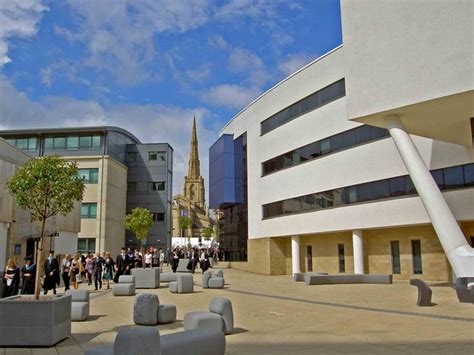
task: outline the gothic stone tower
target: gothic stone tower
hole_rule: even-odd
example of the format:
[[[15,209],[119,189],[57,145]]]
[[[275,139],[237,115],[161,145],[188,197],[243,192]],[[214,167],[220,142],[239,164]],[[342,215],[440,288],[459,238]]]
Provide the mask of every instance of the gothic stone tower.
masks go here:
[[[196,129],[196,121],[194,116],[192,131],[192,136],[190,154],[188,165],[188,173],[185,179],[183,195],[189,199],[193,205],[200,207],[205,212],[205,199],[204,180],[200,174],[200,164],[198,150],[198,145]]]

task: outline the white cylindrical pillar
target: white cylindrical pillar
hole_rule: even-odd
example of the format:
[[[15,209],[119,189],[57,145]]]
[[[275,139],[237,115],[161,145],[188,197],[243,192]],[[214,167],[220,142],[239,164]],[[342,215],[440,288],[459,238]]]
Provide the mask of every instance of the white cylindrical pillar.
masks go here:
[[[292,270],[293,276],[295,273],[299,273],[301,272],[300,261],[300,237],[298,236],[292,236],[291,242],[292,252]]]
[[[362,230],[353,230],[352,233],[353,250],[354,268],[354,274],[364,274],[364,258],[362,234]]]
[[[429,170],[426,166],[423,160],[411,138],[405,129],[398,115],[389,115],[384,118],[389,132],[406,167],[416,189],[432,222],[432,224],[449,261],[455,273],[459,277],[470,277],[474,276],[474,251],[468,244],[456,220],[443,196]]]

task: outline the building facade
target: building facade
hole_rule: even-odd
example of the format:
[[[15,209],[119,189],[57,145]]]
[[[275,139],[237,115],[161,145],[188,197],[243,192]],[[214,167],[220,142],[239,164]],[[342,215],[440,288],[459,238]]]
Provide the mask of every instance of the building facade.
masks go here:
[[[183,194],[178,194],[173,197],[172,214],[173,236],[178,244],[187,244],[188,238],[192,238],[193,241],[202,242],[202,232],[203,228],[210,225],[211,223],[206,206],[204,179],[201,175],[196,124],[195,117],[193,121],[192,134],[190,148],[190,154],[188,162],[188,172],[184,179]],[[181,228],[179,221],[180,217],[190,217],[192,221],[192,226],[187,229]]]
[[[116,254],[123,245],[133,247],[138,246],[136,239],[125,232],[123,221],[125,214],[135,207],[147,207],[154,215],[154,222],[147,241],[149,245],[166,248],[171,244],[171,214],[172,164],[173,148],[168,144],[143,144],[128,131],[115,127],[80,127],[82,128],[41,129],[0,131],[0,136],[8,142],[33,157],[56,154],[76,162],[86,185],[84,197],[80,207],[80,229],[76,246],[71,246],[69,252],[83,252],[107,251]]]
[[[28,161],[31,157],[21,150],[8,144],[6,141],[0,138],[0,264],[3,267],[8,259],[14,260],[17,265],[22,265],[23,261],[26,256],[34,256],[35,244],[34,239],[40,237],[41,227],[40,223],[31,223],[30,218],[30,213],[17,207],[14,199],[9,193],[6,188],[6,181],[13,176],[20,167]],[[80,204],[77,202],[77,207],[70,213],[65,216],[55,216],[48,219],[46,225],[43,252],[46,256],[49,250],[54,249],[57,254],[63,254],[68,251],[70,247],[76,247],[80,228]]]
[[[343,44],[307,65],[263,94],[228,122],[210,151],[210,208],[249,210],[242,230],[232,233],[235,243],[246,243],[248,262],[232,263],[234,267],[266,274],[289,274],[300,271],[339,273],[374,273],[393,274],[395,279],[409,279],[413,277],[442,281],[452,280],[453,271],[459,276],[474,276],[473,252],[469,244],[474,242],[474,161],[472,124],[474,95],[472,34],[469,29],[472,22],[472,2],[438,3],[341,1]],[[223,227],[235,224],[233,214],[224,215]]]

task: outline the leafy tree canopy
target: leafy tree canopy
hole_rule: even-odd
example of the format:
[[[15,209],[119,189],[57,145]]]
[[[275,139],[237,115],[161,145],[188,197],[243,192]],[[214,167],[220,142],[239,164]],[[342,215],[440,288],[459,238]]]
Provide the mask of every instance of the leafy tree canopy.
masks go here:
[[[72,211],[74,207],[74,202],[82,200],[85,187],[84,183],[78,174],[77,164],[66,160],[58,156],[47,156],[30,160],[17,171],[15,175],[8,180],[6,185],[11,194],[15,196],[17,205],[21,208],[30,210],[32,221],[43,221],[52,216],[59,215],[65,215]]]
[[[125,216],[124,224],[126,229],[132,231],[139,240],[144,241],[147,237],[150,229],[153,222],[152,213],[148,209],[140,207],[136,207],[130,213]]]
[[[191,217],[190,217],[183,216],[178,218],[178,223],[181,229],[186,229],[191,227],[193,222]]]
[[[206,240],[210,240],[212,237],[214,233],[214,227],[212,225],[208,225],[210,226],[207,226],[202,229],[202,233],[204,237]]]

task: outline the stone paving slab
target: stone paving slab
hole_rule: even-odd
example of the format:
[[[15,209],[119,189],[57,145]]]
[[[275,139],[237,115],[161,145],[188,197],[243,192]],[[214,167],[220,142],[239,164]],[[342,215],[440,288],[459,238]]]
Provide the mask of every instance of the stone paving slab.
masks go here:
[[[434,307],[416,307],[417,289],[406,282],[397,282],[391,285],[319,285],[309,286],[294,282],[290,276],[264,276],[228,269],[225,272],[226,285],[224,289],[201,289],[202,274],[194,274],[195,292],[191,294],[171,294],[166,286],[156,289],[136,291],[157,294],[161,303],[177,304],[177,323],[157,326],[162,335],[183,330],[183,316],[190,311],[206,310],[210,299],[215,296],[229,297],[233,304],[236,333],[226,337],[228,354],[416,354],[471,354],[474,347],[474,307],[469,304],[460,304],[453,289],[445,284],[432,286]],[[112,343],[119,328],[133,325],[133,297],[114,297],[110,291],[92,291],[90,320],[72,323],[72,337],[48,349],[24,349],[16,348],[0,349],[0,354],[82,354],[86,349]]]

